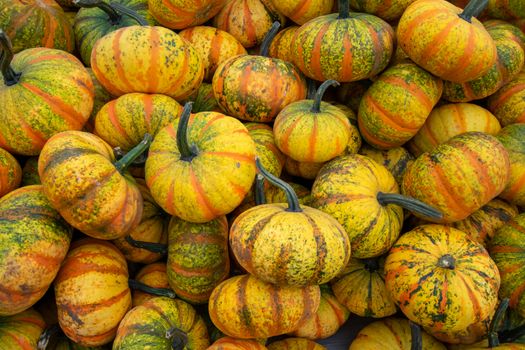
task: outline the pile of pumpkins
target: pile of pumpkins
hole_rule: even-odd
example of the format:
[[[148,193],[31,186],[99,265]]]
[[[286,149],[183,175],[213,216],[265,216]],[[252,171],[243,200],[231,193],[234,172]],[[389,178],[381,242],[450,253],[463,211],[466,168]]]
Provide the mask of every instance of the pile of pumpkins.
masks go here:
[[[525,2],[521,0],[391,0],[0,0],[0,349],[229,350],[327,349],[316,341],[334,336],[352,315],[368,318],[369,322],[348,344],[350,350],[383,349],[525,349],[525,190]]]

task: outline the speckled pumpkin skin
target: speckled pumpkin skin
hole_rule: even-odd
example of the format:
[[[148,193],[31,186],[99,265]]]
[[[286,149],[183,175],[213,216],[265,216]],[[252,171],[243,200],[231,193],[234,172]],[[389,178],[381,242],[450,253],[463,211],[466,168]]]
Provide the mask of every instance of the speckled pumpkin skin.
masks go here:
[[[183,108],[178,102],[168,96],[159,94],[130,93],[123,95],[116,99],[111,101],[103,106],[97,114],[95,121],[95,128],[94,133],[105,141],[112,147],[119,147],[124,151],[128,151],[138,144],[143,140],[145,134],[148,133],[154,137],[158,131],[180,116]]]
[[[187,335],[188,341],[184,349],[189,350],[206,350],[210,344],[206,324],[191,305],[179,299],[172,299],[165,297],[156,297],[143,304],[136,307],[126,314],[119,326],[115,340],[113,344],[113,350],[142,350],[146,349],[157,350],[171,349],[171,340],[166,338],[166,333],[173,328],[179,329]]]
[[[199,54],[189,43],[170,30],[159,26],[130,26],[111,32],[96,42],[91,53],[91,66],[96,77],[106,90],[116,97],[128,93],[136,92],[166,94],[177,100],[185,99],[197,90],[204,76],[204,66]]]
[[[95,238],[108,240],[123,237],[140,223],[143,209],[143,199],[134,179],[126,172],[122,175],[114,166],[115,159],[112,148],[97,136],[85,132],[75,131],[67,131],[54,136],[45,145],[39,158],[39,174],[44,187],[44,191],[51,204],[64,218],[71,225],[86,234]]]
[[[70,52],[74,51],[74,39],[72,26],[61,7],[54,0],[0,0],[0,26],[5,32],[12,42],[14,52],[16,53],[28,48],[39,47],[53,48]]]
[[[146,181],[156,202],[167,212],[189,222],[204,223],[233,211],[242,201],[251,187],[255,177],[255,145],[245,126],[236,119],[214,112],[201,112],[190,117],[188,128],[188,139],[190,144],[195,144],[198,150],[198,155],[190,161],[181,160],[176,141],[178,119],[158,133],[151,145],[145,167],[146,171]]]
[[[5,85],[3,79],[0,80],[0,110],[4,111],[0,115],[0,147],[17,154],[28,155],[38,155],[47,140],[56,133],[67,130],[80,130],[88,119],[93,106],[94,94],[94,88],[89,74],[77,58],[66,52],[54,49],[40,48],[26,49],[15,56],[10,66],[17,72],[22,73],[18,83],[9,87]]]
[[[278,11],[280,12],[297,24],[302,25],[311,20],[317,17],[330,14],[335,0],[292,0],[286,1],[270,0]]]
[[[357,117],[351,108],[343,104],[335,102],[328,102],[331,104],[341,109],[348,119],[350,123],[350,127],[349,129],[350,135],[344,154],[354,154],[358,152],[362,145],[363,141],[357,125]]]
[[[500,286],[500,276],[496,265],[482,245],[471,239],[462,231],[443,225],[423,225],[401,236],[391,249],[385,261],[385,284],[391,296],[404,314],[411,320],[425,327],[429,327],[436,331],[459,331],[466,328],[473,323],[483,320],[489,316],[494,309],[498,300],[498,290]],[[450,269],[439,267],[437,262],[446,254],[455,259],[455,267]]]
[[[493,136],[479,132],[469,132],[454,137],[436,148],[431,153],[423,153],[407,170],[404,176],[402,186],[402,194],[424,201],[443,213],[443,218],[434,222],[449,223],[462,220],[473,213],[502,192],[508,182],[510,174],[510,165],[508,153],[500,142]]]
[[[121,320],[131,307],[131,294],[128,284],[128,272],[126,260],[117,248],[109,242],[89,238],[74,242],[54,282],[54,287],[60,327],[69,338],[81,345],[88,346],[104,345],[112,341],[115,336],[118,326]]]
[[[316,178],[318,173],[325,163],[324,162],[318,163],[304,162],[300,162],[296,161],[289,157],[287,157],[285,163],[284,167],[287,173],[291,175],[301,177],[306,179],[313,180]]]
[[[501,192],[500,197],[514,204],[521,206],[525,206],[525,124],[513,124],[507,126],[500,131],[497,136],[498,140],[502,143],[508,152],[510,163],[510,179],[502,193]]]
[[[290,63],[279,59],[260,56],[242,55],[223,62],[217,69],[212,82],[215,97],[220,106],[230,115],[242,120],[258,122],[272,122],[283,108],[293,102],[305,99],[307,90],[304,76]]]
[[[362,155],[346,155],[335,159],[328,163],[322,168],[315,181],[312,188],[312,206],[333,216],[343,225],[350,239],[352,247],[352,256],[356,258],[367,258],[381,255],[387,251],[396,240],[400,232],[403,219],[403,209],[396,205],[381,206],[377,200],[377,193],[381,191],[385,193],[398,193],[398,186],[393,177],[385,167]]]
[[[171,29],[182,29],[203,24],[216,15],[226,3],[228,0],[206,0],[202,1],[184,0],[148,0],[148,5],[149,9],[155,18],[164,26]]]
[[[269,48],[269,56],[283,60],[292,63],[294,54],[291,50],[291,43],[296,31],[299,29],[299,26],[290,26],[277,33],[275,37],[272,41]]]
[[[398,20],[409,5],[416,0],[406,0],[386,1],[374,0],[370,1],[354,0],[350,0],[350,6],[354,9],[359,12],[363,12],[375,15],[387,21],[392,22]]]
[[[254,340],[242,339],[237,339],[230,337],[224,337],[219,339],[210,346],[207,350],[267,350],[267,348],[263,345]]]
[[[268,350],[327,350],[327,348],[321,345],[314,342],[314,341],[302,338],[286,338],[288,339],[279,340],[272,343],[267,346]]]
[[[380,76],[365,93],[359,106],[358,117],[359,129],[366,142],[379,149],[387,149],[401,146],[415,135],[441,97],[443,86],[441,79],[435,77],[413,63],[408,62],[398,64],[386,70]]]
[[[112,96],[107,91],[98,81],[93,72],[91,68],[86,68],[91,78],[92,82],[94,86],[94,101],[92,110],[89,119],[84,126],[83,131],[91,132],[92,133],[94,129],[95,118],[99,110],[107,103],[112,100]]]
[[[251,48],[261,44],[266,34],[275,21],[279,21],[282,27],[286,21],[286,17],[275,8],[271,0],[228,0],[226,4],[213,19],[213,26],[229,33],[235,37],[245,48]]]
[[[394,33],[389,24],[377,17],[361,13],[350,13],[350,17],[346,19],[338,19],[338,14],[332,14],[315,18],[299,28],[294,36],[291,46],[291,50],[294,54],[293,62],[307,77],[320,81],[332,79],[342,82],[349,82],[369,78],[381,72],[387,65],[393,52]]]
[[[315,285],[300,288],[288,286],[278,286],[263,282],[250,275],[241,275],[227,279],[214,289],[210,297],[209,308],[209,313],[212,321],[219,330],[230,336],[242,339],[265,338],[287,333],[295,330],[300,323],[313,316],[319,307],[320,299],[320,291],[319,286]]]
[[[409,141],[407,145],[411,153],[417,157],[425,152],[432,152],[437,146],[462,133],[476,131],[492,135],[496,135],[500,131],[501,127],[499,122],[494,115],[484,108],[474,104],[466,103],[459,103],[455,104],[444,104],[434,109],[430,114],[424,124],[413,138]]]
[[[414,156],[403,147],[397,147],[386,150],[378,150],[366,144],[363,144],[358,153],[370,158],[388,169],[394,177],[398,185],[401,185],[403,176],[406,170],[414,161]]]
[[[246,50],[236,38],[227,32],[213,27],[205,26],[196,26],[184,30],[179,33],[180,36],[190,42],[192,46],[196,49],[201,56],[204,66],[204,81],[211,81],[218,66],[224,61],[232,57],[243,54],[247,54]]]
[[[367,90],[373,83],[372,81],[367,79],[368,80],[362,80],[349,83],[345,83],[340,86],[336,91],[336,96],[338,101],[348,106],[353,112],[357,113],[362,98]],[[356,121],[357,123],[357,116]]]
[[[245,125],[250,135],[255,143],[257,156],[260,160],[264,168],[272,174],[278,177],[280,176],[285,162],[286,157],[279,149],[276,144],[272,127],[261,123],[246,123]]]
[[[488,335],[491,319],[492,321],[494,311],[487,318],[481,321],[475,323],[469,326],[465,329],[460,331],[453,332],[437,331],[433,331],[430,329],[425,329],[427,332],[440,341],[445,343],[454,344],[472,344],[478,342],[483,338],[484,338]],[[455,349],[455,347],[449,347],[449,349]]]
[[[135,280],[142,283],[154,288],[161,288],[168,289],[170,288],[168,280],[167,271],[167,267],[165,262],[157,262],[145,266],[135,275]],[[140,305],[152,299],[158,297],[156,296],[136,289],[132,291],[132,307]]]
[[[483,22],[483,24],[487,30],[491,33],[496,33],[499,35],[501,35],[513,40],[518,43],[521,47],[525,49],[525,33],[520,30],[519,26],[515,23],[511,23],[501,20],[494,19],[490,19]]]
[[[20,185],[22,178],[22,170],[17,160],[8,152],[0,147],[0,198],[6,194],[16,189]]]
[[[494,94],[489,97],[488,101],[488,108],[498,119],[503,127],[516,123],[525,123],[525,72],[522,71],[501,88]]]
[[[201,112],[212,111],[222,113],[223,111],[220,107],[215,98],[213,90],[212,84],[203,82],[197,91],[185,101],[192,101],[193,103],[192,112],[195,113]]]
[[[36,303],[44,294],[57,274],[61,264],[67,253],[71,238],[71,229],[51,206],[44,194],[40,185],[22,187],[0,198],[0,245],[2,253],[0,259],[0,316],[13,315],[27,309]]]
[[[37,311],[30,309],[12,316],[6,317],[0,316],[0,346],[6,350],[19,350],[36,349],[38,340],[40,335],[44,330],[47,325],[41,315]]]
[[[431,73],[445,80],[460,83],[476,79],[487,73],[497,60],[497,52],[495,44],[489,34],[480,22],[474,17],[470,23],[458,16],[463,10],[444,0],[425,0],[412,3],[404,12],[397,27],[397,35],[398,43],[406,54],[416,63]]]
[[[388,318],[373,322],[361,330],[351,344],[349,350],[375,350],[379,349],[400,350],[409,350],[411,347],[411,331],[408,320],[396,318]],[[447,348],[426,333],[421,331],[423,349],[428,350],[444,350]]]
[[[379,259],[376,269],[372,269],[362,260],[352,258],[341,274],[334,279],[331,283],[332,289],[337,300],[343,304],[350,312],[362,317],[366,317],[381,318],[393,315],[397,312],[396,306],[385,287],[384,276],[384,258]]]
[[[508,1],[500,0],[489,0],[487,8],[487,13],[491,18],[508,19],[525,18],[525,4],[518,0],[506,0]]]

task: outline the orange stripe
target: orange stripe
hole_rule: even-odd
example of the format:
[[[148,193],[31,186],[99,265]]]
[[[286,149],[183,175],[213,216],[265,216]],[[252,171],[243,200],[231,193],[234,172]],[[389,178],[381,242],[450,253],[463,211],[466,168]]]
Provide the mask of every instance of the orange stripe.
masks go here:
[[[506,197],[509,197],[509,195],[511,195],[510,197],[512,198],[519,194],[519,191],[525,189],[525,174],[522,173],[520,178],[512,184],[510,188],[504,192],[506,192]]]
[[[396,131],[405,132],[411,132],[409,133],[417,132],[418,127],[402,126],[398,124],[400,118],[398,114],[392,115],[392,112],[385,109],[368,93],[364,98],[365,102],[373,111],[381,116],[381,121],[386,125],[390,127]]]
[[[318,119],[316,114],[312,114],[313,124],[310,134],[308,138],[308,146],[307,162],[313,162],[316,155],[316,150],[318,134]]]
[[[215,30],[214,35],[211,41],[210,46],[209,56],[208,56],[210,64],[210,68],[216,68],[216,66],[220,60],[220,55],[222,47],[223,41],[223,35],[217,30]]]
[[[33,147],[37,149],[42,149],[47,140],[47,138],[43,133],[38,130],[34,130],[25,120],[24,118],[19,118],[18,121],[19,122],[21,127],[24,132],[29,138]]]
[[[246,100],[248,95],[248,84],[250,81],[249,77],[251,73],[252,69],[252,65],[250,64],[245,67],[243,72],[239,80],[238,79],[239,89],[240,104],[239,107],[239,116],[244,117],[246,116],[247,108]]]
[[[244,32],[245,30],[247,40],[251,43],[256,43],[257,40],[255,26],[252,19],[252,15],[247,0],[244,0],[243,12]]]
[[[16,350],[34,350],[34,347],[29,343],[27,338],[23,337],[19,337],[7,331],[6,333],[5,331],[1,333],[3,334],[1,335],[6,335],[12,338],[19,347],[20,348]]]
[[[413,82],[409,83],[403,79],[399,77],[395,76],[388,76],[381,78],[381,81],[401,87],[415,97],[416,97],[419,102],[424,105],[425,108],[430,112],[435,104],[430,97],[424,93],[424,91],[417,84]],[[419,127],[417,126],[409,126],[412,127]],[[399,121],[401,122],[404,120],[402,119]]]
[[[389,142],[381,140],[375,137],[375,135],[372,135],[363,124],[361,118],[358,118],[358,122],[359,130],[361,134],[367,142],[372,143],[377,147],[377,146],[387,148],[391,148],[393,145]]]
[[[145,121],[147,128],[148,131],[150,132],[154,131],[151,128],[151,117],[153,113],[153,97],[152,95],[144,94],[145,95],[142,95],[143,106],[144,104]]]
[[[402,36],[404,37],[402,42],[411,43],[414,41],[412,37],[416,28],[421,28],[421,24],[426,21],[430,19],[431,20],[437,17],[439,13],[443,12],[445,9],[432,7],[430,9],[421,13],[411,21],[405,24],[406,27],[408,27]],[[418,41],[420,40],[415,40]]]
[[[512,88],[510,88],[503,93],[499,95],[497,99],[490,104],[490,108],[493,112],[501,107],[502,104],[506,103],[508,98],[509,98],[516,93],[525,90],[525,82],[514,85]]]
[[[453,70],[448,72],[447,75],[450,77],[454,77],[458,75],[464,75],[466,71],[478,71],[482,67],[477,66],[473,66],[472,59],[474,58],[473,53],[476,48],[476,43],[475,39],[476,35],[475,30],[473,25],[469,25],[469,34],[467,44],[465,48],[462,55],[457,62]],[[484,60],[478,60],[485,66]],[[463,20],[458,17],[457,20]]]
[[[436,54],[443,48],[443,43],[447,38],[451,31],[455,27],[457,20],[462,20],[458,17],[454,17],[438,34],[433,37],[431,41],[429,41],[423,50],[423,54],[420,58],[421,62],[428,62],[435,58]],[[440,66],[440,71],[444,70]]]
[[[40,55],[34,58],[27,62],[28,65],[31,65],[45,61],[54,60],[65,60],[71,62],[76,62],[68,56],[66,56],[62,54],[49,54],[45,55]]]
[[[231,152],[206,152],[202,154],[223,157],[225,157],[233,159],[244,162],[255,164],[255,158],[253,157],[240,154]]]
[[[289,13],[288,17],[294,21],[294,22],[298,22],[307,12],[310,8],[310,6],[312,2],[312,0],[303,0],[298,2],[294,9]]]
[[[323,24],[319,30],[314,40],[313,49],[311,53],[310,66],[312,71],[317,78],[324,77],[321,61],[321,50],[323,38],[330,26],[330,22],[326,22],[328,23]]]
[[[48,256],[34,252],[30,252],[22,254],[25,258],[33,261],[33,263],[50,271],[54,271],[56,272],[61,263],[64,259],[63,256]]]
[[[97,55],[98,57],[97,50],[97,46],[98,40],[93,49],[91,55],[91,67],[96,78],[103,87],[111,94],[117,96],[123,95],[124,91],[117,87],[110,81],[107,78],[98,68]]]
[[[57,30],[58,24],[54,16],[53,16],[49,14],[48,15],[44,15],[45,19],[45,23],[44,36],[42,42],[42,46],[50,48],[54,48],[55,35]],[[63,30],[67,32],[67,29]]]
[[[179,76],[176,81],[171,84],[171,86],[181,86],[182,82],[186,79],[189,71],[189,51],[188,46],[184,45],[184,60],[179,73]]]
[[[127,132],[122,126],[116,110],[116,105],[118,101],[119,100],[114,100],[109,103],[108,104],[107,110],[109,119],[115,131],[117,131],[120,135],[124,137],[130,145],[133,145],[134,141],[130,138]]]
[[[475,171],[476,176],[484,191],[482,199],[482,204],[487,202],[493,198],[495,193],[497,193],[495,185],[492,178],[491,178],[487,167],[485,163],[481,163],[479,159],[479,155],[471,149],[465,144],[463,144],[456,146],[465,155],[471,166]]]
[[[204,212],[204,217],[209,220],[211,220],[219,214],[211,204],[206,196],[206,195],[194,172],[192,167],[189,168],[190,178],[190,182],[191,186],[195,189],[195,193],[197,201],[200,207]]]
[[[112,44],[114,65],[116,69],[117,77],[121,82],[125,85],[127,92],[135,91],[135,89],[130,83],[127,78],[127,75],[122,66],[121,58],[120,41],[121,37],[125,30],[116,30],[113,40]]]
[[[147,61],[149,65],[147,71],[145,78],[147,82],[147,91],[153,93],[157,92],[158,86],[159,81],[161,80],[157,75],[160,65],[159,63],[160,59],[160,38],[157,27],[153,26],[154,27],[150,27],[150,35],[149,42],[151,46],[150,52],[150,56]]]
[[[345,33],[343,37],[343,49],[344,47],[343,59],[340,65],[341,69],[340,76],[346,79],[351,79],[353,72],[353,60],[352,43],[349,38],[348,33]],[[369,32],[373,33],[374,38],[377,40],[377,34],[374,28]],[[374,63],[374,68],[378,60],[377,58]],[[379,63],[380,61],[380,55],[376,55],[379,57]],[[373,52],[381,52],[379,50]]]

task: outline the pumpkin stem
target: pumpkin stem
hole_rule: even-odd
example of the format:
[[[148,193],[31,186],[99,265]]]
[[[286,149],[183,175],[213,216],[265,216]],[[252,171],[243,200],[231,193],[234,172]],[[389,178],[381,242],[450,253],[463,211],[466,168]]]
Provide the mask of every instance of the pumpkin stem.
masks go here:
[[[126,15],[131,18],[138,22],[140,26],[148,26],[149,24],[143,17],[136,12],[130,9],[119,3],[112,2],[111,5],[115,9],[122,13],[122,14]]]
[[[500,345],[499,337],[498,334],[498,330],[503,320],[506,311],[509,305],[509,299],[504,297],[500,302],[491,322],[489,329],[488,338],[490,348],[494,348]]]
[[[378,270],[379,270],[379,260],[376,258],[365,258],[367,259],[362,259],[362,261],[366,270],[370,272],[374,272]]]
[[[132,163],[132,165],[137,166],[143,166],[145,163],[147,158],[147,154],[148,153],[144,152],[135,159]],[[113,153],[116,159],[119,160],[126,155],[126,151],[125,153],[121,148],[117,146],[118,147],[113,148]]]
[[[316,82],[315,80],[308,78],[306,78],[307,84],[307,96],[306,98],[310,100],[313,100],[315,97],[317,89]]]
[[[154,253],[158,254],[163,255],[167,253],[167,245],[159,243],[155,243],[142,241],[138,241],[134,239],[128,234],[125,238],[126,242],[132,246],[136,248],[147,250]]]
[[[101,0],[73,0],[73,4],[74,4],[82,8],[98,8],[106,13],[108,16],[112,25],[118,25],[120,22],[122,17],[117,12],[113,6]]]
[[[462,13],[459,14],[459,17],[468,22],[471,23],[472,17],[477,17],[487,6],[489,2],[489,0],[470,0],[469,2],[464,9]]]
[[[176,140],[178,149],[181,155],[180,159],[186,161],[190,162],[197,154],[196,147],[189,145],[188,134],[188,125],[191,113],[193,102],[190,101],[185,103],[183,111],[180,117],[177,131],[177,135]]]
[[[411,331],[411,350],[421,350],[423,349],[422,344],[422,339],[421,330],[419,325],[411,321],[409,321],[409,323]]]
[[[273,185],[277,186],[285,192],[287,199],[288,207],[285,211],[294,212],[302,212],[297,195],[293,189],[289,184],[270,173],[263,167],[258,157],[256,157],[256,166],[260,174]]]
[[[448,254],[444,254],[446,255],[441,256],[438,261],[437,264],[438,267],[454,270],[456,266],[455,265],[456,260],[455,259],[452,255]]]
[[[150,145],[153,138],[150,134],[146,133],[143,140],[136,146],[132,149],[124,156],[116,162],[114,164],[115,168],[121,173],[122,173],[142,154],[148,149]]]
[[[11,42],[9,38],[1,28],[0,30],[0,72],[3,76],[5,86],[11,86],[17,84],[20,78],[21,74],[14,71],[10,65],[14,55],[12,50],[12,46]]]
[[[321,101],[325,93],[329,86],[338,86],[341,84],[340,83],[334,80],[328,80],[324,82],[323,82],[317,90],[315,94],[313,105],[311,109],[312,114],[313,113],[320,113],[320,109]]]
[[[59,333],[60,329],[59,324],[57,323],[46,328],[42,333],[39,338],[37,342],[37,350],[46,350],[47,347],[52,337],[53,337]]]
[[[257,174],[255,182],[255,204],[257,205],[266,204],[267,202],[265,197],[264,188],[264,181],[265,179],[263,175],[259,174]]]
[[[131,289],[138,290],[153,295],[167,297],[172,299],[176,298],[176,294],[171,289],[167,288],[157,288],[151,287],[145,284],[135,280],[129,278],[128,283],[128,284]]]
[[[188,338],[187,334],[178,328],[174,327],[173,327],[166,332],[166,338],[171,340],[173,350],[184,350],[188,342]]]
[[[350,17],[349,12],[350,14],[349,1],[350,0],[338,0],[339,14],[338,19],[346,19]]]
[[[442,219],[443,215],[441,212],[427,204],[418,200],[398,194],[392,193],[388,193],[378,192],[377,199],[380,204],[384,206],[388,204],[393,204],[398,205],[410,211],[432,219],[437,220]]]
[[[275,21],[265,36],[262,42],[260,50],[260,56],[268,57],[269,53],[269,50],[271,43],[276,35],[281,25],[279,21]]]

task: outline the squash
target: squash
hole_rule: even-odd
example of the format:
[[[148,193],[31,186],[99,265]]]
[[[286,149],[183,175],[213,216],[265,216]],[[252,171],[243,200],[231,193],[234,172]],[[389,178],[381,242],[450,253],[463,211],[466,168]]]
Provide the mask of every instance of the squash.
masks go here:
[[[0,147],[0,198],[6,194],[18,188],[21,182],[22,178],[22,170],[17,160],[8,152]]]
[[[222,113],[223,111],[220,107],[215,98],[213,90],[212,84],[203,82],[200,86],[198,90],[184,101],[184,103],[189,102],[193,102],[193,107],[192,109],[193,113],[204,112],[208,112],[210,111]]]
[[[454,137],[436,148],[431,153],[424,153],[416,159],[412,165],[407,169],[403,178],[402,189],[403,194],[426,202],[441,211],[444,216],[440,219],[428,219],[434,222],[449,223],[462,220],[473,213],[502,192],[508,182],[510,173],[510,165],[508,153],[500,142],[493,136],[479,132],[467,132]]]
[[[382,73],[379,77],[365,93],[359,106],[358,115],[358,123],[360,132],[367,143],[378,149],[388,149],[401,146],[415,135],[424,123],[430,113],[441,97],[443,86],[442,81],[411,62],[395,64]]]
[[[164,297],[156,297],[134,308],[125,315],[118,327],[117,333],[112,350],[142,350],[147,348],[153,350],[185,349],[190,350],[206,350],[210,344],[207,329],[203,320],[191,305],[181,300]]]
[[[327,348],[311,340],[306,339],[302,338],[285,338],[287,339],[278,340],[273,342],[267,346],[268,350],[327,350]]]
[[[269,48],[269,57],[277,58],[288,62],[293,63],[293,53],[291,50],[291,43],[296,32],[299,28],[299,26],[288,26],[282,30],[277,33],[275,37],[272,41]]]
[[[291,44],[291,50],[294,54],[293,62],[307,77],[320,81],[332,79],[341,82],[349,82],[369,78],[381,72],[387,65],[393,53],[394,39],[394,34],[390,25],[381,19],[372,15],[359,13],[349,13],[348,0],[339,0],[339,14],[331,14],[315,18],[301,26],[295,34]]]
[[[269,172],[278,177],[280,176],[284,165],[286,156],[280,151],[276,144],[272,127],[261,123],[247,123],[244,124],[255,143],[256,149],[256,156],[260,159],[262,164]]]
[[[38,157],[29,157],[26,161],[22,170],[22,180],[20,185],[23,186],[33,185],[37,185],[41,184],[41,182],[38,173]]]
[[[483,0],[471,0],[464,10],[451,4],[444,0],[426,0],[415,2],[408,6],[398,23],[397,32],[397,39],[400,46],[410,59],[429,72],[445,80],[460,83],[466,82],[479,78],[487,73],[493,66],[497,59],[497,51],[493,40],[481,23],[475,18],[483,9],[487,2]]]
[[[400,233],[403,220],[403,208],[433,216],[440,217],[440,213],[421,202],[398,195],[398,186],[393,177],[385,167],[364,156],[353,154],[339,157],[325,164],[318,175],[312,187],[312,206],[331,215],[343,225],[351,242],[352,256],[356,258],[368,258],[378,256],[386,252],[396,240]]]
[[[218,14],[218,13],[226,3],[226,0],[206,0],[202,1],[184,0],[148,0],[148,7],[155,18],[165,27],[172,29],[182,29],[203,24]]]
[[[83,131],[91,132],[92,133],[94,129],[95,125],[95,118],[98,112],[106,103],[110,102],[113,98],[98,81],[93,72],[91,68],[86,68],[90,76],[94,86],[94,101],[92,110],[89,119],[84,126]]]
[[[0,316],[9,316],[24,311],[36,303],[45,293],[53,281],[67,253],[71,239],[71,229],[51,206],[44,193],[41,185],[22,187],[0,198],[0,249],[2,253],[0,260],[0,312]]]
[[[205,26],[197,26],[182,30],[179,34],[181,37],[191,43],[201,56],[204,66],[204,81],[211,81],[218,66],[224,61],[232,57],[239,55],[246,55],[247,51],[236,38],[227,32],[213,27]]]
[[[128,151],[141,142],[147,132],[154,137],[158,131],[180,116],[182,112],[183,108],[177,101],[165,95],[157,94],[131,93],[122,96],[105,104],[96,115],[94,133],[105,141],[113,148],[118,147],[124,151]]]
[[[384,278],[384,257],[359,260],[352,258],[340,275],[330,282],[336,299],[347,308],[350,312],[362,317],[366,317],[381,318],[393,315],[397,312],[396,306],[386,289]]]
[[[497,136],[498,139],[508,151],[510,163],[510,179],[502,193],[501,192],[500,197],[510,202],[519,206],[525,206],[525,124],[511,124],[502,129]]]
[[[0,346],[6,350],[16,350],[37,349],[37,342],[46,325],[41,315],[33,309],[29,309],[12,316],[0,316]]]
[[[386,2],[376,0],[370,1],[350,0],[350,4],[351,8],[357,10],[355,11],[363,12],[375,15],[387,21],[392,22],[398,20],[409,5],[416,0],[399,0]]]
[[[357,117],[351,108],[343,104],[335,102],[331,102],[329,103],[342,110],[347,117],[350,123],[350,136],[345,150],[345,154],[354,154],[358,152],[362,145],[362,138],[358,128]]]
[[[268,33],[261,47],[260,55],[256,56],[250,55],[242,55],[231,58],[223,62],[217,69],[212,82],[215,97],[223,110],[230,115],[242,120],[260,122],[271,122],[285,106],[295,101],[301,100],[306,97],[306,82],[303,76],[291,63],[275,58],[268,58],[268,47],[279,27],[279,23],[275,22],[273,27]]]
[[[392,298],[406,316],[412,321],[436,331],[454,332],[462,330],[474,323],[486,319],[496,307],[500,278],[498,268],[483,246],[470,238],[463,232],[451,227],[433,224],[420,226],[405,234],[393,245],[385,261],[385,281],[386,287]]]
[[[141,268],[135,277],[135,281],[144,284],[149,287],[160,289],[168,289],[170,288],[168,280],[166,263],[162,262],[157,262],[145,266]],[[156,297],[156,295],[148,293],[140,289],[134,289],[132,293],[132,306],[134,307],[142,304]]]
[[[487,13],[490,17],[494,18],[503,19],[512,19],[525,18],[525,5],[519,0],[489,0],[487,8]]]
[[[256,162],[259,173],[265,177],[269,182],[285,191],[287,198],[287,205],[283,203],[258,205],[244,212],[237,217],[230,228],[230,244],[232,251],[240,265],[247,271],[263,281],[279,285],[302,286],[326,283],[338,274],[346,264],[350,256],[350,243],[343,227],[331,216],[319,210],[306,206],[300,206],[297,196],[293,190],[288,184],[271,174],[262,166],[258,158]]]
[[[196,223],[204,223],[233,211],[242,201],[252,185],[255,175],[255,145],[246,128],[242,123],[235,119],[216,112],[201,112],[190,117],[191,102],[187,102],[181,117],[161,130],[151,145],[145,167],[147,184],[155,201],[167,212],[184,220]]]
[[[378,150],[364,143],[359,150],[359,154],[363,155],[386,167],[394,177],[398,185],[401,185],[403,176],[406,170],[414,161],[415,157],[403,147],[397,147],[386,150]]]
[[[488,31],[493,34],[496,33],[500,36],[506,37],[509,39],[511,39],[517,43],[525,50],[525,34],[519,27],[514,24],[501,20],[494,19],[490,19],[483,22],[483,24]]]
[[[97,136],[85,132],[75,131],[68,131],[57,134],[46,143],[39,158],[38,169],[45,193],[51,204],[64,218],[71,225],[91,237],[108,240],[123,237],[140,224],[143,208],[143,199],[135,181],[126,170],[127,166],[145,150],[151,141],[151,136],[147,135],[144,140],[125,156],[116,162],[111,147]]]
[[[458,135],[468,132],[476,131],[486,133],[491,135],[495,135],[500,131],[501,127],[499,122],[493,114],[486,109],[477,105],[469,103],[458,103],[456,104],[445,104],[438,107],[433,110],[428,117],[425,123],[414,137],[408,142],[407,146],[411,153],[417,157],[426,152],[431,152],[439,145]]]
[[[335,0],[289,0],[287,1],[271,0],[270,1],[278,11],[297,24],[302,25],[317,17],[330,14]]]
[[[344,83],[338,88],[336,92],[337,100],[341,103],[347,105],[353,112],[357,113],[362,98],[367,90],[373,83],[372,81],[367,79],[368,80],[362,80],[349,83]]]
[[[500,122],[503,127],[516,123],[525,123],[525,71],[522,71],[501,88],[495,93],[489,97],[487,101],[489,110],[493,113]]]
[[[299,162],[287,156],[284,167],[287,173],[293,176],[295,176],[310,180],[314,180],[317,176],[322,167],[324,166],[325,162],[318,163],[312,162]]]
[[[55,323],[45,329],[38,340],[37,347],[36,349],[41,350],[108,350],[107,346],[97,346],[93,347],[89,346],[83,346],[76,343],[70,339],[62,332],[58,323]]]
[[[86,238],[73,243],[69,252],[54,282],[54,287],[60,327],[68,337],[77,343],[84,346],[95,346],[107,344],[113,340],[120,322],[131,306],[131,293],[128,284],[128,271],[125,258],[115,246],[109,242],[90,238]]]
[[[267,350],[267,348],[263,345],[254,340],[246,340],[238,339],[230,337],[223,337],[214,342],[207,350]]]
[[[4,81],[0,80],[0,124],[0,147],[12,153],[27,155],[38,155],[48,139],[55,134],[67,130],[80,130],[88,119],[93,106],[94,88],[88,73],[77,58],[66,52],[54,49],[42,48],[36,48],[24,50],[13,57],[8,37],[0,29],[0,72],[3,76]]]
[[[37,47],[43,47],[66,51],[71,53],[74,49],[74,39],[72,26],[61,7],[53,0],[0,0],[0,26],[12,40],[14,54],[26,49]]]
[[[299,288],[291,286],[278,286],[264,282],[249,274],[232,277],[224,281],[215,288],[211,294],[208,306],[209,314],[214,325],[225,334],[233,337],[242,339],[265,338],[288,333],[296,329],[301,322],[313,316],[319,307],[320,299],[320,291],[319,286],[313,285]]]
[[[158,26],[128,26],[109,33],[97,41],[93,47],[90,60],[91,66],[96,77],[105,89],[114,96],[120,96],[127,93],[137,92],[161,94],[165,94],[177,100],[185,99],[198,89],[204,74],[204,66],[199,54],[190,44],[172,31],[166,28]],[[142,60],[136,60],[138,56]]]

